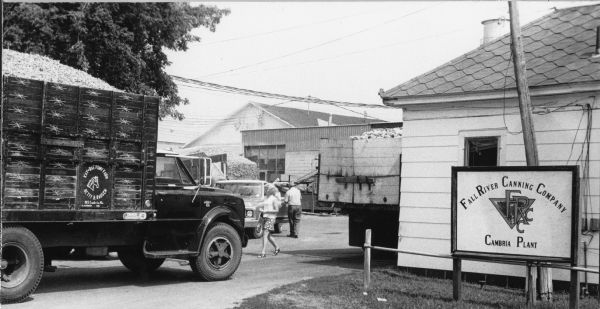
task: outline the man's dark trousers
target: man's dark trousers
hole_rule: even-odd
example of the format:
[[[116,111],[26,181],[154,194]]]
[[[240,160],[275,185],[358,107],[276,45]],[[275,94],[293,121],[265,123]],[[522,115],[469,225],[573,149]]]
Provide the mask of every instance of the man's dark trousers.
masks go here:
[[[301,217],[302,209],[301,210],[301,205],[289,205],[288,208],[288,216],[290,227],[290,236],[298,236],[299,230],[299,225]]]

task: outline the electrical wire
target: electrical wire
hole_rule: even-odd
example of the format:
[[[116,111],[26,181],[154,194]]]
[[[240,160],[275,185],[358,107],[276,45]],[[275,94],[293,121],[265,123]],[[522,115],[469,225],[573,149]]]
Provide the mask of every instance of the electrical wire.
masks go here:
[[[462,28],[449,31],[444,33],[426,36],[406,41],[406,40],[396,42],[382,45],[366,49],[359,50],[342,53],[334,55],[301,62],[298,62],[285,65],[261,69],[242,72],[238,72],[233,74],[227,74],[228,77],[241,75],[275,70],[314,63],[335,59],[336,60],[342,57],[354,55],[363,53],[375,50],[379,51],[383,49],[396,46],[415,42],[425,40],[436,38],[468,30],[468,28]]]
[[[253,63],[236,67],[228,70],[217,72],[205,75],[200,77],[201,78],[211,77],[224,74],[229,73],[240,70],[274,61],[292,56],[298,54],[311,50],[340,41],[353,36],[366,32],[383,25],[389,24],[420,12],[431,8],[436,6],[440,4],[436,4],[414,11],[413,11],[398,17],[391,19],[379,24],[372,26],[332,39],[320,43],[315,45],[304,48],[278,56],[270,58]]]
[[[367,12],[360,12],[355,14],[338,17],[319,21],[287,27],[273,30],[265,32],[250,34],[243,36],[236,37],[210,42],[204,43],[200,42],[202,46],[206,46],[224,43],[233,41],[242,40],[263,36],[271,34],[293,30],[316,25],[324,24],[357,16],[369,14],[380,10],[374,10]]]
[[[269,98],[286,100],[298,102],[313,103],[336,106],[338,107],[342,106],[360,108],[373,108],[396,109],[398,108],[381,105],[362,103],[357,103],[341,101],[325,100],[312,97],[300,97],[274,93],[253,90],[205,82],[198,80],[187,78],[171,75],[174,80],[184,83],[183,86],[194,87],[205,89],[209,89],[215,91],[246,95]]]

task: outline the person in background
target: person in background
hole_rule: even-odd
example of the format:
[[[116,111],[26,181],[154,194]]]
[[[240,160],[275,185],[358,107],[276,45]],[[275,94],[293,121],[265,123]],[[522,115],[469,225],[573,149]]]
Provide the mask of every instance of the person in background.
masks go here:
[[[298,238],[299,229],[299,225],[302,211],[301,206],[301,193],[297,186],[298,184],[295,182],[292,183],[293,186],[286,192],[284,200],[288,207],[288,216],[290,228],[290,233],[287,237]]]
[[[272,236],[272,232],[274,231],[274,227],[277,213],[281,205],[281,201],[278,189],[274,186],[271,185],[266,187],[266,194],[267,198],[263,203],[263,211],[262,209],[263,217],[263,245],[261,253],[258,257],[261,258],[266,258],[266,252],[267,242],[271,243],[275,249],[272,255],[277,255],[280,251],[279,247]]]

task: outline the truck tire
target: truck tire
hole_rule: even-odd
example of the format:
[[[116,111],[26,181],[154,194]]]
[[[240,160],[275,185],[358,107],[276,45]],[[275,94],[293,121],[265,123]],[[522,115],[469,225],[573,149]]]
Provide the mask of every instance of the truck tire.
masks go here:
[[[44,256],[42,247],[38,239],[31,231],[26,228],[17,226],[4,226],[2,233],[1,264],[2,264],[1,277],[0,299],[2,303],[11,303],[18,302],[26,298],[35,291],[42,277],[44,266]]]
[[[241,260],[242,248],[240,236],[233,227],[225,223],[218,223],[209,228],[204,238],[199,255],[190,259],[190,265],[195,274],[201,278],[208,281],[224,280],[230,277],[237,269]]]
[[[162,265],[165,260],[164,258],[158,259],[154,259],[146,258],[143,254],[141,246],[139,247],[123,249],[118,251],[118,257],[122,264],[131,271],[137,274],[147,274],[152,272],[158,269]]]

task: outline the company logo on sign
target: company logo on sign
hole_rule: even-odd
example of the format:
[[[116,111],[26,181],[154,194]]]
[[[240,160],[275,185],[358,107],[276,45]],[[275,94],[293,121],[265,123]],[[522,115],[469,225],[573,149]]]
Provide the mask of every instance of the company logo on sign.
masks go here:
[[[528,225],[533,219],[528,217],[528,213],[534,211],[531,207],[535,200],[536,199],[531,199],[525,196],[517,195],[512,194],[521,193],[521,190],[505,190],[505,198],[488,198],[506,222],[508,226],[512,229],[516,226],[516,230],[520,233],[525,233],[520,227],[521,224]]]
[[[84,199],[84,204],[90,206],[100,206],[105,204],[104,198],[107,196],[108,192],[107,184],[108,184],[109,175],[105,168],[99,165],[96,164],[88,166],[83,173],[83,178],[86,185],[83,189]]]
[[[577,233],[577,168],[568,166],[540,167],[453,167],[452,184],[452,250],[455,255],[489,257],[503,259],[523,259],[539,261],[566,261],[572,258],[573,244],[578,244],[573,239]]]
[[[93,176],[87,184],[87,188],[88,188],[93,191],[94,190],[98,189],[100,187],[99,184],[98,176]]]

